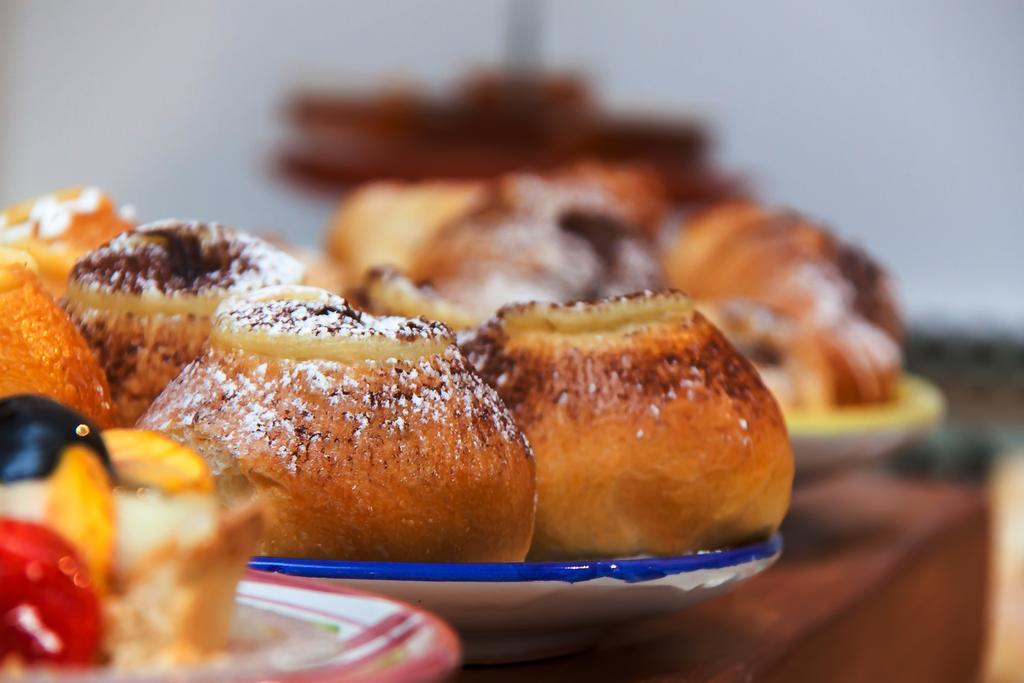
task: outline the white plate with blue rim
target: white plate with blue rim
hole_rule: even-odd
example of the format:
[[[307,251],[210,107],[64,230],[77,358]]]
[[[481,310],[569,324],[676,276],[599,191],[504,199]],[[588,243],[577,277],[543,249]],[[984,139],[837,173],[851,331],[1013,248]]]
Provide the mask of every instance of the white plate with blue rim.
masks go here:
[[[671,557],[561,562],[481,563],[426,563],[335,561],[258,556],[249,564],[253,569],[332,581],[399,599],[440,615],[455,627],[463,641],[465,662],[480,664],[533,660],[577,651],[594,644],[608,627],[679,611],[716,595],[766,569],[778,559],[782,549],[781,535],[766,541],[735,548]]]

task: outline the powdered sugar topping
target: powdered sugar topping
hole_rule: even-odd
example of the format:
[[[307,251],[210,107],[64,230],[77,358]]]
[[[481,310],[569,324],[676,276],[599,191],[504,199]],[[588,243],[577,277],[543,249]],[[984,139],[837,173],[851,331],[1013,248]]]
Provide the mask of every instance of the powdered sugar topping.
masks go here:
[[[282,459],[290,472],[316,465],[316,458],[331,458],[355,448],[370,448],[377,439],[390,439],[402,449],[421,449],[422,433],[449,433],[454,452],[487,448],[495,438],[511,443],[526,442],[497,393],[469,368],[458,349],[454,346],[430,358],[352,365],[325,360],[299,361],[283,359],[252,369],[244,360],[244,353],[211,350],[185,368],[139,423],[146,428],[167,430],[178,425],[204,425],[218,434],[217,446],[239,451],[233,455],[241,457],[257,443]]]
[[[301,282],[305,267],[294,258],[256,237],[217,223],[167,220],[148,224],[122,234],[80,259],[72,270],[71,279],[80,288],[137,294],[160,293],[167,295],[225,296],[239,294],[270,285]]]
[[[263,289],[247,297],[234,298],[223,302],[216,312],[216,326],[226,332],[260,332],[270,336],[283,335],[298,335],[310,337],[344,336],[351,338],[383,338],[400,341],[443,339],[454,343],[454,338],[450,330],[442,323],[398,316],[374,316],[351,307],[344,298],[326,291],[308,287],[292,287],[285,286]]]

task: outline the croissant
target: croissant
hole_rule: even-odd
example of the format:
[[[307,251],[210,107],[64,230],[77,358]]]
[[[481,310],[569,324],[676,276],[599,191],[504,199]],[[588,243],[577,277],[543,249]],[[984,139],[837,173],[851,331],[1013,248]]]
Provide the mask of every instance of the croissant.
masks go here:
[[[784,393],[780,398],[808,408],[825,408],[838,405],[884,402],[893,398],[902,365],[900,346],[904,327],[891,282],[883,269],[861,250],[843,242],[824,227],[792,211],[770,210],[752,202],[734,202],[714,207],[692,217],[665,254],[665,272],[668,284],[685,290],[708,306],[736,299],[759,304],[787,328],[774,334],[774,346],[785,348],[788,356],[805,358],[800,364],[818,374],[817,379],[799,381],[817,388]],[[734,308],[730,315],[717,315],[722,328],[747,345],[762,333],[739,320],[752,313]]]

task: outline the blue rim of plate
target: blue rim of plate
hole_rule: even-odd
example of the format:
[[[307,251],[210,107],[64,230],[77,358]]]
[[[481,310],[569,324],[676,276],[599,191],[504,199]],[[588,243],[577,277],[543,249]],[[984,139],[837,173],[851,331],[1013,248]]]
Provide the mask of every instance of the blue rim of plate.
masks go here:
[[[721,569],[774,558],[781,552],[783,545],[781,534],[776,534],[766,541],[740,547],[673,557],[651,557],[603,560],[560,562],[444,563],[339,561],[262,556],[253,558],[248,565],[255,570],[310,578],[387,581],[470,582],[514,582],[555,581],[574,583],[603,578],[610,578],[629,583],[648,581],[671,575],[696,571]]]

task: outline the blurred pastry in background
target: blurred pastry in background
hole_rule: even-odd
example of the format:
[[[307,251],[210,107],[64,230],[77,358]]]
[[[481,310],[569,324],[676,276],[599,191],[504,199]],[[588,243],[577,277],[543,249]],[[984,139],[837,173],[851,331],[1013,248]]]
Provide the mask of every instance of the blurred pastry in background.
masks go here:
[[[128,206],[119,208],[109,196],[93,187],[67,189],[8,207],[0,215],[0,244],[27,250],[38,264],[40,277],[51,294],[58,298],[63,294],[69,274],[76,260],[84,254],[134,226],[134,209]]]
[[[345,196],[329,228],[327,251],[357,283],[374,266],[393,266],[412,275],[415,279],[433,282],[435,276],[447,278],[464,269],[455,263],[484,249],[514,260],[516,255],[503,251],[510,246],[521,251],[524,241],[539,241],[520,260],[524,262],[498,271],[494,279],[506,279],[516,289],[505,294],[496,282],[489,282],[479,301],[450,296],[485,316],[504,303],[525,300],[519,288],[531,288],[547,300],[570,300],[594,294],[634,291],[653,284],[659,266],[649,253],[649,243],[659,234],[667,209],[666,193],[656,173],[637,165],[605,165],[588,162],[553,170],[547,174],[517,173],[479,181],[374,182],[360,187]],[[535,227],[517,238],[507,230],[489,231],[479,239],[480,246],[462,245],[464,241],[476,241],[475,226],[482,216],[506,223],[530,223]],[[490,270],[496,258],[489,255],[487,264],[465,264],[465,270]],[[578,254],[567,254],[559,242],[576,242]],[[454,242],[470,253],[446,254]],[[554,282],[576,277],[586,283],[573,285]],[[598,293],[594,280],[609,281],[604,290]],[[604,218],[600,221],[579,219],[581,215]],[[550,254],[537,253],[547,245]]]
[[[418,285],[396,269],[388,267],[376,267],[367,273],[361,286],[352,291],[349,299],[359,308],[375,315],[398,316],[431,320],[442,322],[456,332],[474,327],[482,322],[482,318],[456,303],[443,297],[428,285]]]
[[[901,373],[903,322],[888,275],[866,253],[841,241],[822,226],[794,212],[767,209],[751,202],[734,202],[705,210],[690,219],[666,254],[665,265],[667,283],[687,291],[699,301],[717,305],[722,300],[741,299],[768,307],[778,319],[788,320],[790,339],[811,340],[825,357],[831,377],[831,395],[805,399],[812,408],[882,402],[892,399]],[[735,325],[722,321],[727,331]]]
[[[471,72],[446,94],[406,85],[369,94],[364,92],[326,91],[321,87],[295,93],[287,105],[288,133],[277,159],[285,176],[309,189],[341,191],[359,183],[382,178],[413,181],[434,178],[485,179],[528,168],[544,173],[588,158],[604,164],[643,164],[658,174],[666,193],[678,204],[693,207],[737,196],[743,189],[738,178],[721,172],[713,162],[711,134],[700,121],[639,113],[603,111],[598,95],[580,75],[516,68]]]
[[[523,209],[539,210],[545,203],[558,213],[572,209],[591,210],[609,214],[639,228],[653,241],[658,237],[669,211],[669,199],[664,180],[652,168],[638,164],[604,164],[593,161],[585,161],[541,174],[514,173],[501,177],[500,182],[508,203]]]
[[[453,222],[420,249],[408,271],[413,281],[428,283],[434,290],[480,317],[488,316],[505,304],[530,301],[563,302],[622,294],[660,286],[662,272],[648,233],[631,219],[639,215],[593,178],[568,171],[557,177],[522,174],[502,177],[490,202],[478,211]]]
[[[260,239],[220,224],[171,220],[147,224],[123,234],[86,255],[76,263],[69,279],[65,307],[97,355],[109,379],[114,403],[116,425],[130,427],[181,368],[198,355],[210,331],[212,313],[222,299],[270,285],[300,283],[305,269],[297,260]]]
[[[533,531],[535,504],[534,461],[529,447],[498,394],[471,369],[444,324],[400,317],[378,317],[353,309],[343,298],[312,287],[281,286],[225,301],[219,308],[208,346],[161,394],[139,422],[142,427],[159,430],[200,452],[210,464],[221,496],[226,502],[261,501],[268,513],[268,528],[262,548],[263,554],[336,559],[411,561],[519,561],[525,557]]]
[[[784,408],[824,409],[833,405],[836,393],[832,370],[824,350],[815,340],[814,335],[806,332],[792,319],[765,305],[742,299],[723,299],[713,302],[697,302],[697,307],[757,369],[763,381]]]
[[[486,317],[505,304],[531,301],[562,302],[640,290],[657,282],[657,262],[650,248],[622,223],[602,215],[573,213],[556,220],[494,207],[453,225],[421,251],[409,272],[412,280],[427,283],[442,296],[456,302],[478,317]]]
[[[584,161],[542,173],[512,173],[497,178],[498,192],[507,204],[520,210],[545,215],[556,216],[574,210],[606,214],[633,226],[653,241],[659,236],[669,208],[669,201],[662,178],[651,168],[636,164],[604,164],[591,161]]]
[[[409,267],[418,249],[433,238],[445,225],[477,208],[486,200],[487,188],[482,182],[426,181],[417,183],[374,182],[358,187],[346,195],[330,224],[326,248],[328,253],[342,265],[356,282],[373,266],[389,265],[404,269]]]
[[[855,335],[844,334],[850,327],[825,328],[805,324],[766,305],[743,299],[722,299],[714,302],[699,302],[698,307],[758,369],[766,383],[784,408],[814,411],[824,411],[839,405],[869,402],[866,397],[885,396],[892,392],[891,385],[898,381],[900,369],[899,355],[895,354],[880,357],[866,356],[862,347],[871,342]]]
[[[101,427],[109,426],[113,420],[111,396],[106,377],[91,348],[68,316],[45,290],[38,276],[29,268],[22,252],[4,249],[0,253],[0,317],[5,322],[0,327],[0,397],[26,393],[45,395],[71,407],[85,415]]]
[[[724,547],[772,535],[788,508],[793,472],[792,454],[780,408],[752,365],[679,292],[650,292],[591,303],[514,305],[502,309],[462,344],[479,373],[496,388],[534,448],[537,465],[538,514],[531,559],[622,557],[679,554]]]

